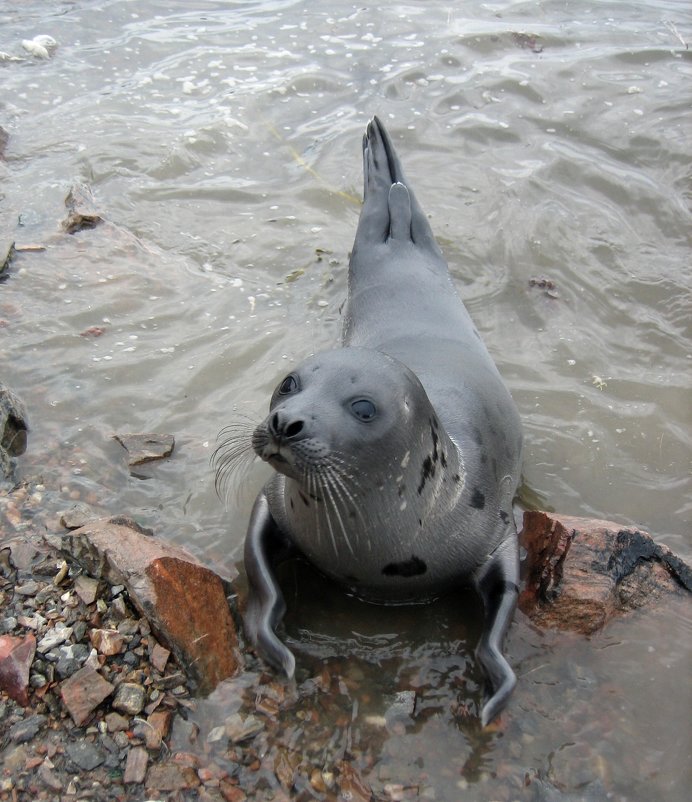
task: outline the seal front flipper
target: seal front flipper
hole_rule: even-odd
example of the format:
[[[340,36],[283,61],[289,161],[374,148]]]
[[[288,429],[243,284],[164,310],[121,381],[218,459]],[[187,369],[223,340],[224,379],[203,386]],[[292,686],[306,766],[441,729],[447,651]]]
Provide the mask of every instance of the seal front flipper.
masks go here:
[[[516,537],[510,537],[490,556],[475,579],[476,588],[483,602],[485,613],[483,632],[476,651],[476,657],[486,677],[486,691],[481,716],[481,725],[486,726],[504,709],[516,684],[516,676],[502,653],[502,644],[516,607],[518,592],[518,555]]]
[[[275,631],[285,612],[285,602],[274,572],[275,565],[290,556],[290,551],[282,537],[270,512],[267,498],[263,490],[258,496],[253,507],[244,546],[244,562],[249,584],[249,595],[244,621],[247,636],[262,658],[275,668],[284,672],[289,679],[293,677],[295,669],[295,657],[276,635]]]

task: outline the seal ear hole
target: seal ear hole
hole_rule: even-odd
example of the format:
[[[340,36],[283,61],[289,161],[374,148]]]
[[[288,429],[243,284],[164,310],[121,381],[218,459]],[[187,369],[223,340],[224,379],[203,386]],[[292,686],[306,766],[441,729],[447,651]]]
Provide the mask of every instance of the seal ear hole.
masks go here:
[[[351,410],[355,417],[362,421],[369,421],[376,417],[377,411],[374,403],[368,399],[363,398],[361,399],[357,399],[351,402]]]
[[[283,379],[278,388],[278,395],[287,395],[296,392],[299,388],[299,384],[297,378],[293,373]]]

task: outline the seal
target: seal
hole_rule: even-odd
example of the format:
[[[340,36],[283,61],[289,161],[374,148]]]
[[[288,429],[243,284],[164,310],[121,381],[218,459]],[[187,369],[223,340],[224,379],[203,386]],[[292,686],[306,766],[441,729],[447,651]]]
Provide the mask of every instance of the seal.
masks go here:
[[[243,550],[249,588],[245,625],[249,639],[266,661],[291,678],[295,669],[295,657],[275,633],[286,608],[276,577],[276,565],[295,554],[304,556],[323,573],[365,600],[389,604],[421,602],[468,585],[476,589],[484,605],[484,624],[476,655],[487,681],[481,719],[484,726],[505,707],[517,680],[502,652],[502,643],[515,609],[518,592],[518,545],[511,505],[521,476],[522,431],[517,409],[453,285],[447,264],[410,186],[384,125],[373,117],[363,139],[364,197],[349,267],[348,294],[341,348],[313,355],[280,381],[271,399],[269,413],[252,435],[252,449],[276,471],[256,498]]]

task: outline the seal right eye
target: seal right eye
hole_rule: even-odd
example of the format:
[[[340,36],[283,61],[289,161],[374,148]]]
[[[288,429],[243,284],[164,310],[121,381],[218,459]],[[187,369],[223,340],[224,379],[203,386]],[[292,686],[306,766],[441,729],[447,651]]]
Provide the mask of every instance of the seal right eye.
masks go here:
[[[292,373],[283,380],[279,386],[278,391],[279,395],[287,395],[296,392],[299,388],[298,382],[296,378]]]

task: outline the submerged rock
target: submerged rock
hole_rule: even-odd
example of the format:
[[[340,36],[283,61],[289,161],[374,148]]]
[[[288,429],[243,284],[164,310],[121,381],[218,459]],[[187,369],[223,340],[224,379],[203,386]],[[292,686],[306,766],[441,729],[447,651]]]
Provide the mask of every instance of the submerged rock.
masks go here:
[[[112,585],[124,585],[133,604],[148,620],[157,638],[173,653],[202,692],[210,691],[222,680],[238,671],[237,637],[222,580],[184,550],[150,536],[133,521],[124,517],[94,521],[62,537],[62,548],[82,565],[92,577],[106,580]]]
[[[12,471],[12,458],[23,454],[27,446],[28,418],[25,406],[16,394],[0,382],[0,480],[11,477]]]
[[[525,586],[520,595],[518,607],[540,626],[577,631],[586,634],[594,633],[616,614],[642,607],[669,594],[692,591],[692,570],[666,547],[655,542],[649,534],[608,521],[530,511],[525,513],[521,540],[528,553],[528,570]]]
[[[149,433],[145,434],[130,434],[114,435],[114,439],[118,441],[128,452],[128,465],[132,467],[151,461],[167,458],[172,454],[175,443],[173,435],[165,434]]]
[[[62,226],[68,234],[73,234],[83,230],[94,228],[104,220],[97,206],[91,189],[88,185],[81,183],[75,183],[64,201],[69,213]]]

